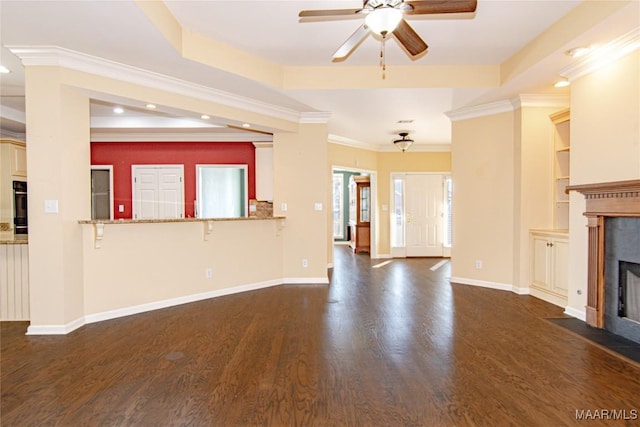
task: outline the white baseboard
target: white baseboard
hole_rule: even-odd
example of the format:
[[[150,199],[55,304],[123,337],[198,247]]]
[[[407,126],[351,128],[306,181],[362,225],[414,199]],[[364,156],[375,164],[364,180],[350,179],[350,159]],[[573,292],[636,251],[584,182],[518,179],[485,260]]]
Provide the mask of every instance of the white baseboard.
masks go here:
[[[370,257],[373,259],[389,259],[394,258],[390,255],[392,254],[378,254],[374,257]]]
[[[320,284],[325,285],[330,283],[328,277],[318,277],[314,278],[304,277],[302,278],[284,278],[282,281],[283,284]]]
[[[567,298],[535,287],[530,287],[530,295],[537,298],[560,307],[565,307],[567,303]]]
[[[65,335],[84,325],[146,312],[170,307],[192,302],[260,289],[276,286],[283,284],[283,280],[276,279],[267,281],[233,287],[184,296],[163,300],[102,312],[89,314],[66,325],[30,325],[27,330],[27,335]],[[309,283],[318,283],[316,280]]]
[[[564,314],[571,316],[578,319],[586,322],[586,311],[584,310],[575,309],[575,308],[566,305],[565,309]]]
[[[109,311],[91,314],[85,316],[85,323],[89,324],[97,322],[141,313],[149,311],[171,307],[197,301],[244,292],[256,290],[279,285],[282,283],[279,279],[251,284],[238,286],[179,297],[137,305]]]
[[[454,283],[476,286],[487,288],[509,291],[514,292],[514,286],[509,284],[505,284],[496,282],[491,282],[465,278],[457,277],[451,277],[449,282]]]
[[[27,330],[26,335],[65,335],[79,328],[85,324],[84,316],[65,325],[30,325]]]
[[[526,287],[527,288],[521,288],[514,286],[513,287],[512,291],[517,294],[520,295],[530,295],[530,288]]]

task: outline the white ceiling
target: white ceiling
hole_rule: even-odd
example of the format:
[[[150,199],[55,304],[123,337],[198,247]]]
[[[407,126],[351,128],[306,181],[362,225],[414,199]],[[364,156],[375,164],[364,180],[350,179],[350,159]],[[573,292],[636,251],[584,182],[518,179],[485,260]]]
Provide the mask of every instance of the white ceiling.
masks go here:
[[[451,138],[450,121],[444,113],[462,107],[511,97],[523,93],[559,93],[551,85],[559,70],[571,61],[562,53],[568,46],[558,46],[558,52],[501,88],[410,88],[307,90],[282,90],[182,58],[147,17],[133,0],[107,1],[84,0],[64,1],[22,1],[0,0],[0,39],[3,46],[58,46],[245,97],[276,106],[302,112],[322,111],[330,112],[329,133],[337,139],[387,146],[399,130],[409,130],[417,144],[449,144]],[[303,9],[359,8],[361,1],[269,0],[180,1],[164,1],[183,27],[282,65],[346,67],[355,65],[378,66],[380,42],[371,35],[343,62],[331,63],[331,55],[361,24],[362,17],[301,22],[296,14]],[[479,0],[475,15],[410,16],[407,20],[429,45],[429,53],[412,61],[393,39],[388,42],[386,50],[387,73],[394,73],[394,65],[458,65],[501,64],[577,5],[581,0]],[[137,117],[132,122],[117,116],[111,123],[110,99],[92,104],[92,123],[96,123],[95,133],[165,130],[172,126],[159,125],[161,119],[155,119],[146,127],[139,122],[146,116],[162,114],[163,123],[172,118],[194,117],[194,112],[181,112],[159,106],[155,114],[132,102],[124,116]],[[24,129],[20,116],[24,122],[24,85],[20,61],[4,47],[0,51],[0,61],[13,72],[0,75],[2,129],[17,133]],[[174,131],[181,126],[188,132],[228,134],[230,129],[210,128],[194,120],[173,126]],[[613,18],[604,28],[594,28],[592,35],[576,35],[575,42],[590,42],[599,33],[611,32],[615,25]],[[401,125],[396,122],[405,119],[415,120],[411,124]],[[137,128],[126,125],[137,122]]]

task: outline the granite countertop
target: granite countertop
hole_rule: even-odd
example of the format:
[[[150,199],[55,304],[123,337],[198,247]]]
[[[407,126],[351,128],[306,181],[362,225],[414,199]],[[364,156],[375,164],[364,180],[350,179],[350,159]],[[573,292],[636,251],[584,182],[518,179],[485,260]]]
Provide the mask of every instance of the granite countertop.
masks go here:
[[[196,222],[225,221],[245,221],[268,220],[281,220],[287,218],[283,216],[269,216],[267,217],[250,217],[228,218],[195,218],[173,219],[140,219],[142,220],[132,219],[106,220],[79,220],[78,224],[128,224],[151,223],[173,223]]]
[[[26,235],[13,235],[15,236],[0,237],[0,245],[28,244],[28,236]]]

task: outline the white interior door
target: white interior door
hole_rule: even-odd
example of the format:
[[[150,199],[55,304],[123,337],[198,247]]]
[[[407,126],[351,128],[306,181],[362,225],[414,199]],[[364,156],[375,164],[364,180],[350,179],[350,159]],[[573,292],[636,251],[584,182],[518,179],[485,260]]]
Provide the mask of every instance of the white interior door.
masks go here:
[[[443,176],[431,174],[407,174],[406,179],[406,256],[432,256],[439,257],[443,256]]]
[[[184,217],[183,172],[183,166],[147,166],[133,165],[132,169],[133,179],[133,209],[134,219],[172,219]]]

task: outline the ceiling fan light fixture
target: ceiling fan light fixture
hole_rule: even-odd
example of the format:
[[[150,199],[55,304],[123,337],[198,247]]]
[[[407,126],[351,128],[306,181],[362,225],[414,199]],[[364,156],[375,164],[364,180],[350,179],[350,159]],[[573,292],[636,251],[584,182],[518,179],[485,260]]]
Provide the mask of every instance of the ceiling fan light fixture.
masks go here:
[[[403,18],[403,14],[401,10],[386,6],[382,6],[375,9],[366,16],[365,21],[366,26],[373,32],[382,36],[389,34],[395,30]]]
[[[404,152],[413,144],[414,140],[408,137],[408,132],[400,132],[399,135],[402,138],[398,139],[395,139],[393,142],[395,146],[399,148],[402,152]]]

